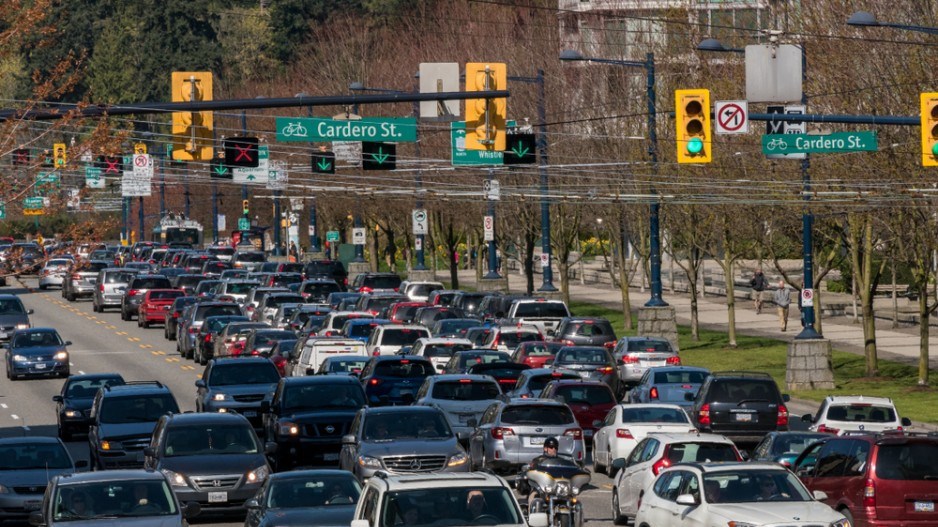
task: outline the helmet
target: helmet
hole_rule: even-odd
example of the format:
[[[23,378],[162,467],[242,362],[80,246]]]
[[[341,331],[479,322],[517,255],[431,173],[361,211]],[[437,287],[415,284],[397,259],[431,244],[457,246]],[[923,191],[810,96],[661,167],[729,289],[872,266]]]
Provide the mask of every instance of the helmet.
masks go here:
[[[549,437],[545,439],[544,443],[544,447],[547,448],[547,447],[557,449],[559,445],[559,442],[556,437]]]

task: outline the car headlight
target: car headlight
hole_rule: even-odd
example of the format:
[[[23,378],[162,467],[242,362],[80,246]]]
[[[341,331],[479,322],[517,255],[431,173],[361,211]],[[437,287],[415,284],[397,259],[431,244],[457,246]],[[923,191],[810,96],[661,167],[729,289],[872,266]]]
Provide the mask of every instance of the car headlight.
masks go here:
[[[188,486],[184,476],[182,474],[166,469],[162,469],[161,471],[167,478],[170,482],[172,486],[179,487],[186,487]]]
[[[847,518],[843,518],[839,520],[831,523],[829,527],[852,527],[852,526],[850,522]]]
[[[227,396],[226,394],[222,393],[217,393],[213,395],[212,399],[215,401],[222,401],[226,400]]]
[[[79,417],[82,415],[81,411],[70,409],[64,412],[65,417],[72,418]]]
[[[12,493],[11,489],[8,486],[0,484],[0,494],[8,494]]]
[[[16,325],[16,329],[27,329],[31,326],[27,323],[21,323]]]
[[[112,441],[102,440],[99,445],[99,448],[104,451],[122,450],[122,444],[117,441]]]
[[[62,361],[68,359],[68,353],[65,351],[58,351],[54,356],[54,360]]]
[[[24,362],[28,360],[29,359],[25,356],[17,354],[16,354],[14,355],[13,356],[13,361],[20,362]]]
[[[381,461],[377,458],[368,456],[359,456],[358,463],[361,467],[371,469],[381,469],[382,467]]]
[[[287,436],[295,436],[299,434],[300,428],[296,423],[288,422],[282,422],[280,425],[280,435]]]
[[[447,464],[448,467],[453,467],[465,464],[468,460],[468,456],[464,453],[460,453],[453,456],[451,456]]]
[[[267,465],[263,465],[247,473],[246,477],[248,482],[251,483],[263,482],[269,475],[270,471]]]

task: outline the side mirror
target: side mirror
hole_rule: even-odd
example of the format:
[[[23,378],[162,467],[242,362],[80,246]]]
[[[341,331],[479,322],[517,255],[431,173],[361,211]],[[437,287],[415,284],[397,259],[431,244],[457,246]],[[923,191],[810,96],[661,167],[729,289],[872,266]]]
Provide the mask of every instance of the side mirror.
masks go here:
[[[693,495],[689,494],[682,494],[677,497],[676,502],[678,505],[693,506],[697,505],[696,500]]]
[[[612,461],[612,467],[616,469],[622,469],[626,467],[627,463],[626,458],[617,458]]]
[[[257,499],[258,498],[251,498],[244,502],[244,507],[248,509],[256,509],[260,508],[260,504]]]
[[[800,419],[804,422],[811,423],[813,422],[813,415],[809,413],[807,414],[803,414]]]
[[[314,376],[316,373],[316,369],[314,368],[306,368],[306,370],[305,371],[307,376]]]
[[[528,518],[528,523],[530,527],[548,527],[548,518],[547,513],[531,513]],[[354,526],[354,521],[352,527],[360,527],[355,525]]]
[[[903,417],[902,419],[901,417],[901,422],[902,426],[907,427],[912,426],[912,422],[909,418]]]
[[[201,511],[201,507],[198,502],[190,501],[185,504],[183,513],[186,519],[190,519],[199,515]]]
[[[476,418],[470,418],[467,423],[467,426],[474,428],[478,426],[478,422]]]
[[[31,315],[34,314],[34,309],[27,309],[26,313],[27,315]]]
[[[828,499],[828,496],[826,492],[819,490],[813,490],[812,494],[815,500],[820,501],[824,501]]]
[[[276,453],[278,446],[279,445],[275,442],[266,442],[265,445],[265,454],[272,455]]]
[[[790,402],[791,399],[789,394],[782,394],[782,398],[783,402]]]
[[[43,513],[40,511],[35,511],[29,514],[29,525],[36,527],[44,526],[45,525]]]
[[[144,449],[144,455],[147,457],[155,457],[156,455],[156,449],[155,449],[151,447],[147,447],[145,448]]]
[[[342,444],[345,445],[354,445],[356,442],[356,437],[353,435],[346,435],[342,437]]]
[[[71,346],[73,344],[72,341],[68,340],[70,341],[65,341],[65,346]]]
[[[202,379],[198,379],[194,383],[197,388],[205,388],[206,386],[206,384],[204,380]]]
[[[741,457],[743,461],[748,461],[750,460],[750,456],[749,452],[744,450],[740,450],[739,452]]]
[[[597,428],[602,428],[603,424],[603,421],[598,419],[597,419],[592,422],[593,427],[599,429]]]
[[[52,398],[53,401],[58,403],[62,403],[63,401],[63,397],[60,395],[54,395]]]

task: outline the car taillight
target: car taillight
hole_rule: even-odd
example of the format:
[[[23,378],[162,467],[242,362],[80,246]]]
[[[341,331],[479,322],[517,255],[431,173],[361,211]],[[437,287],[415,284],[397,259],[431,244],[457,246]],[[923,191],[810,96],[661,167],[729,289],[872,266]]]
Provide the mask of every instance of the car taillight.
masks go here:
[[[616,430],[616,436],[617,438],[626,439],[634,439],[634,437],[628,429],[621,429],[621,428]]]
[[[568,437],[572,437],[576,440],[580,440],[583,436],[583,432],[581,428],[572,428],[564,431],[563,435]]]
[[[679,356],[671,356],[666,359],[666,364],[669,365],[679,365],[681,364],[681,360]]]
[[[574,346],[575,344],[573,341],[569,340],[561,340],[560,343],[561,345],[566,346]]]
[[[649,394],[649,398],[652,399],[658,399],[659,397],[659,393],[657,387],[652,387],[650,390]]]
[[[863,505],[866,510],[868,519],[875,519],[876,498],[875,497],[875,485],[872,479],[868,478],[865,483],[863,497]]]
[[[179,315],[180,317],[180,312],[178,311],[174,311],[172,315],[173,320],[174,319],[178,319]]]
[[[80,281],[81,279],[81,275],[76,273],[77,274],[73,274],[71,278],[72,280],[76,280]]]
[[[343,279],[343,284],[344,286],[348,286],[348,279],[347,277]]]
[[[840,429],[830,427],[826,425],[822,424],[823,425],[819,425],[817,431],[820,433],[839,434],[840,430]]]
[[[789,418],[789,414],[788,410],[786,406],[781,403],[778,408],[777,417],[777,426],[788,426]]]
[[[654,475],[657,476],[661,470],[670,466],[671,464],[670,460],[666,458],[663,458],[658,461],[652,465],[652,470]],[[667,450],[666,448],[665,454],[667,454]]]
[[[639,362],[639,357],[630,355],[626,355],[622,357],[622,363],[625,364],[635,364]]]
[[[192,334],[196,334],[199,332],[199,328],[191,327],[188,328],[188,333]]]
[[[104,286],[105,285],[101,284],[97,287],[99,287],[99,290],[102,294],[104,291]]]
[[[381,380],[377,378],[373,378],[371,379],[370,379],[368,384],[372,386],[376,386],[376,385],[380,384]]]
[[[132,289],[127,292],[128,297],[129,296],[134,296],[138,294],[138,290],[134,290]]]
[[[211,342],[211,336],[210,334],[206,334],[204,337],[204,342],[207,343]]]
[[[709,403],[708,403],[701,406],[698,412],[698,421],[700,425],[707,426],[711,425],[710,412],[710,407]]]
[[[495,427],[491,429],[491,435],[493,439],[502,440],[506,436],[513,436],[516,434],[512,428],[504,427]]]
[[[607,349],[612,349],[615,347],[616,343],[615,341],[610,341],[603,344],[603,346]]]
[[[360,293],[370,293],[374,290],[372,288],[368,287],[363,287],[359,288],[359,290]]]

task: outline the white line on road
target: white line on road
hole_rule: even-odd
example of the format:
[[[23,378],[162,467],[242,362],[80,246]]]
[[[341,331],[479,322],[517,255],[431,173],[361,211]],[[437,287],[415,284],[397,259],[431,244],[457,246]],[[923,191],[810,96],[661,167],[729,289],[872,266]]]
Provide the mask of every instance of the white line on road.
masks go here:
[[[8,407],[8,405],[4,403],[0,403],[0,408],[7,409]]]

